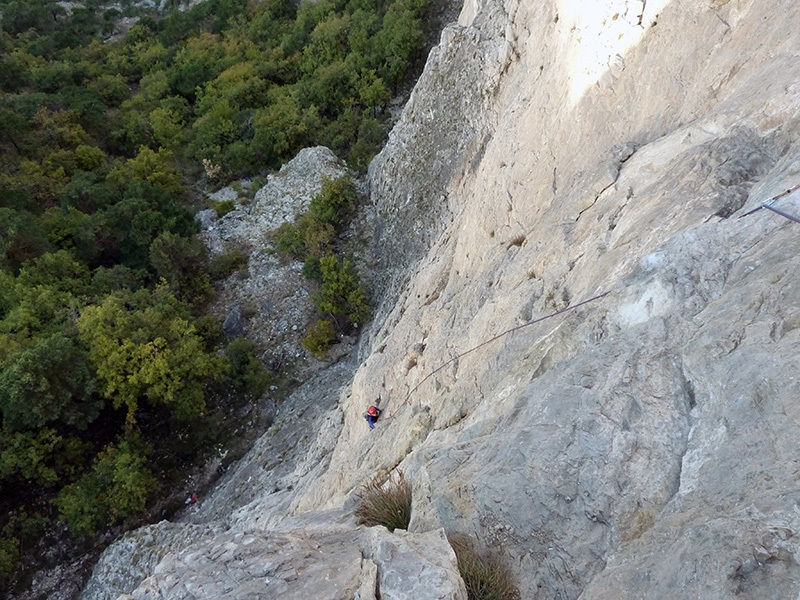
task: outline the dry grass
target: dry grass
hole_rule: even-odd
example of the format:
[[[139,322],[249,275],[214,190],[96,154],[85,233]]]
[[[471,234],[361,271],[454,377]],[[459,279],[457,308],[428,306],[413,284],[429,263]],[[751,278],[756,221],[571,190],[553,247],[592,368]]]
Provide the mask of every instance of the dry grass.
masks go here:
[[[507,250],[515,246],[521,246],[525,241],[527,237],[523,234],[519,234],[511,238],[507,244]]]
[[[387,480],[376,479],[362,487],[358,495],[355,513],[359,524],[370,526],[383,525],[391,532],[397,529],[407,529],[411,518],[412,492],[410,483],[405,478],[401,471],[395,477],[391,477]]]
[[[479,552],[468,538],[462,537],[449,538],[451,545],[456,555],[460,574],[466,586],[468,600],[518,600],[519,596],[510,572],[498,558],[487,551]]]

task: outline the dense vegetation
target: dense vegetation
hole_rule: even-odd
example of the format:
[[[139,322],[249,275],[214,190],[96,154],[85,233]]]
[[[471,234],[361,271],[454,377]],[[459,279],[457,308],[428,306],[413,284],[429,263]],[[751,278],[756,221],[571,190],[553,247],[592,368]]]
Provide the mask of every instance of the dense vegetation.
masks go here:
[[[425,0],[206,0],[188,10],[159,12],[129,4],[92,0],[70,8],[50,0],[0,0],[0,415],[0,588],[19,580],[21,563],[35,569],[65,524],[72,537],[88,539],[112,525],[136,523],[179,469],[218,442],[207,423],[230,393],[259,395],[267,378],[248,341],[221,339],[218,322],[202,315],[215,277],[227,274],[227,266],[209,265],[192,217],[193,191],[185,182],[201,179],[217,184],[279,166],[306,145],[324,144],[362,170],[384,141],[387,103],[422,53]],[[333,182],[295,232],[309,275],[321,282],[316,304],[328,316],[318,328],[353,328],[368,318],[368,307],[353,281],[353,265],[335,256],[327,239],[312,247],[312,233],[335,234],[340,213],[324,212],[351,193]],[[124,36],[111,37],[122,17],[139,19]]]

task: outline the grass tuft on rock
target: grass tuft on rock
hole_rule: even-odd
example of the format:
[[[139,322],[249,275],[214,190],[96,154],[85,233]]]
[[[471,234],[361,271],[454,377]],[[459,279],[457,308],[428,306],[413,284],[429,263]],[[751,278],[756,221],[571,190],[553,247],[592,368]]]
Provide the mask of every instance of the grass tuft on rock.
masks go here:
[[[396,529],[407,529],[411,518],[412,496],[411,483],[405,479],[403,472],[398,472],[397,476],[387,479],[375,479],[362,487],[357,497],[357,506],[355,512],[358,523],[369,526],[384,525],[391,533]]]
[[[486,551],[478,551],[475,546],[467,537],[457,537],[448,539],[456,555],[459,571],[466,587],[468,600],[519,600],[519,595],[510,572],[498,557]]]

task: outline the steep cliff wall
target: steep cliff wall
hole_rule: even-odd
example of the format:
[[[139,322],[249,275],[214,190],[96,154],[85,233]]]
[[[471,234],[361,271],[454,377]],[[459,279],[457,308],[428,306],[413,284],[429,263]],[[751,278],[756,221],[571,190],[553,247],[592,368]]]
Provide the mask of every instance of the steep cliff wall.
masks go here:
[[[800,436],[800,225],[765,209],[740,219],[763,201],[800,182],[800,5],[786,0],[617,0],[521,2],[467,1],[458,24],[446,29],[386,149],[373,163],[370,174],[383,267],[376,320],[364,337],[353,378],[339,376],[330,390],[318,383],[306,394],[338,398],[292,471],[276,486],[262,443],[223,484],[214,500],[187,519],[226,530],[225,548],[249,564],[262,564],[279,536],[306,535],[318,543],[322,564],[353,570],[360,582],[385,581],[394,571],[422,573],[430,560],[432,581],[449,581],[452,558],[445,544],[425,542],[437,558],[417,552],[403,567],[347,517],[354,491],[375,475],[400,468],[415,485],[411,532],[395,543],[414,544],[415,537],[461,532],[497,549],[512,569],[523,598],[797,598],[800,594],[800,466],[796,441]],[[133,596],[146,599],[168,590],[193,590],[194,597],[213,597],[199,584],[211,569],[231,576],[230,598],[265,573],[234,572],[230,558],[214,560],[220,537],[209,533],[189,551],[174,548]],[[368,430],[360,414],[379,394],[385,413],[376,431]],[[463,598],[456,582],[426,594],[417,588],[408,598]],[[487,342],[495,336],[606,292],[602,298]],[[779,209],[800,215],[799,192],[775,202]],[[234,500],[247,481],[260,482],[245,504]],[[329,543],[361,548],[357,556],[329,551]],[[331,588],[319,588],[316,597],[344,597]],[[246,552],[243,536],[253,536],[258,552]]]

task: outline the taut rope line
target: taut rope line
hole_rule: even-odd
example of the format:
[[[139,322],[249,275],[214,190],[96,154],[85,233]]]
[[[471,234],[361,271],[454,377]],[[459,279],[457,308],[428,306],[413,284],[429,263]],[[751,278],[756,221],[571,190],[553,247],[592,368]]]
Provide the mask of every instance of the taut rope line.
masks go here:
[[[600,294],[542,317],[514,327],[502,332],[470,349],[461,353],[447,361],[429,373],[409,391],[402,403],[396,407],[386,419],[392,418],[397,411],[409,401],[418,388],[435,374],[454,362],[486,345],[514,332],[575,309],[600,299],[610,294],[612,290],[609,290]]]
[[[766,209],[795,222],[800,223],[800,218],[797,217],[774,207],[773,204],[778,200],[800,189],[800,184],[798,184],[793,187],[763,202],[756,208],[741,215],[740,215],[739,219],[750,215],[762,209]]]

